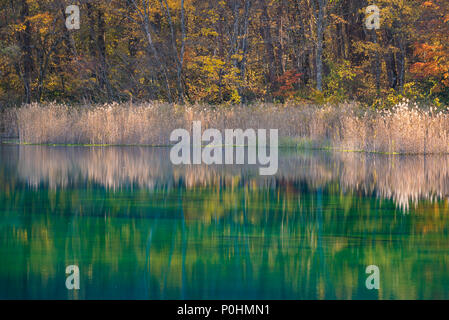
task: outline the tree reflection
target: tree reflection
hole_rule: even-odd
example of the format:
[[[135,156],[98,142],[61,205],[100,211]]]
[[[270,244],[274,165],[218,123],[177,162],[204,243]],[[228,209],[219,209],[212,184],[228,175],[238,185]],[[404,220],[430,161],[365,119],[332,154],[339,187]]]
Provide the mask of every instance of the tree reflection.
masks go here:
[[[257,167],[172,167],[166,159],[164,149],[126,148],[91,148],[1,147],[0,174],[0,298],[116,298],[155,299],[284,298],[288,299],[411,298],[449,298],[447,265],[449,261],[449,208],[445,200],[448,162],[445,158],[394,157],[359,154],[289,153],[281,155],[278,175],[270,178],[257,176]],[[80,264],[82,289],[75,295],[64,289],[64,268],[71,264]],[[377,264],[382,271],[381,290],[372,292],[365,289],[365,266]],[[406,207],[406,216],[401,200],[414,205]]]

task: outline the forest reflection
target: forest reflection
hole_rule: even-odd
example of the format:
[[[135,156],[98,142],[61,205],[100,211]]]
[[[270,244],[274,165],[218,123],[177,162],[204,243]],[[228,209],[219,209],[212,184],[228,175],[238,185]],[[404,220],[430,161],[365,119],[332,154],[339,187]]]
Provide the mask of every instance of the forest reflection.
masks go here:
[[[259,177],[257,167],[237,166],[172,166],[169,161],[169,150],[161,148],[80,148],[76,147],[2,146],[0,152],[0,298],[113,299],[359,299],[437,299],[448,298],[449,272],[449,210],[447,202],[448,162],[445,157],[402,157],[351,153],[301,152],[281,152],[278,175],[271,177]],[[78,263],[81,271],[81,291],[65,290],[65,266]],[[372,264],[378,265],[382,271],[381,290],[367,291],[365,267]]]

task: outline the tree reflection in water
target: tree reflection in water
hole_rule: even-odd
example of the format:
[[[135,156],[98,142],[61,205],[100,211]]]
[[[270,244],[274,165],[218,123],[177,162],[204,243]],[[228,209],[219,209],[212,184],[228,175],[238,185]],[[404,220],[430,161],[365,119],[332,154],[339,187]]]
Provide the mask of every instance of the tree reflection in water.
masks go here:
[[[301,152],[284,150],[280,155],[278,175],[271,177],[260,177],[257,166],[172,166],[169,161],[169,149],[132,147],[120,148],[43,147],[39,146],[1,146],[0,154],[0,298],[132,298],[136,299],[255,298],[287,299],[412,298],[449,298],[449,273],[446,267],[449,261],[448,205],[449,159],[442,156],[394,156],[353,153]],[[81,274],[81,291],[69,293],[65,288],[65,266],[79,263]],[[381,290],[368,291],[365,287],[365,267],[373,263],[381,269]]]

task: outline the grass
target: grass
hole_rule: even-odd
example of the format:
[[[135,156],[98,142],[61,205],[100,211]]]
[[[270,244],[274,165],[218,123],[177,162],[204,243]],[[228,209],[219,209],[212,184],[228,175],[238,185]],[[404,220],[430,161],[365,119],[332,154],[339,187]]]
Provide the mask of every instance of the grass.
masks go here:
[[[263,103],[249,106],[217,106],[195,105],[182,106],[162,103],[149,103],[136,105],[124,104],[93,105],[73,107],[57,104],[35,104],[27,105],[9,112],[6,120],[3,111],[2,131],[7,132],[16,132],[19,138],[19,143],[26,144],[100,146],[118,145],[123,146],[166,146],[172,144],[169,140],[170,134],[174,129],[181,128],[191,130],[193,121],[201,121],[203,130],[213,127],[222,131],[226,129],[279,129],[280,145],[285,148],[318,149],[335,150],[349,152],[367,152],[391,154],[449,154],[449,110],[438,110],[431,108],[421,108],[408,101],[404,101],[390,110],[380,111],[367,110],[354,103],[348,103],[335,106],[321,106],[289,104],[285,105],[267,104]]]

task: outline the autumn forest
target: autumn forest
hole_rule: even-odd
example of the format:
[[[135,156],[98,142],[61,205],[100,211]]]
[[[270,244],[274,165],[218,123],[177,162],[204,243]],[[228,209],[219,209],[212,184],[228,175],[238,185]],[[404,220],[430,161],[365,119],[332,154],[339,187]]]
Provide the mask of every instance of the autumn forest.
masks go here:
[[[303,101],[317,103],[355,101],[381,108],[394,105],[404,98],[428,102],[438,106],[447,104],[449,97],[449,2],[442,0],[384,0],[370,1],[348,0],[241,0],[215,1],[189,0],[109,0],[105,1],[1,0],[0,5],[0,101],[2,108],[32,102],[54,101],[68,103],[93,103],[155,100],[176,103],[238,104],[259,101],[270,102]],[[66,7],[74,4],[80,7],[80,29],[70,31],[66,26]],[[380,29],[365,28],[366,7],[374,4],[380,8]]]

